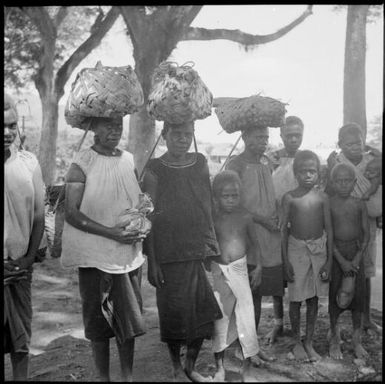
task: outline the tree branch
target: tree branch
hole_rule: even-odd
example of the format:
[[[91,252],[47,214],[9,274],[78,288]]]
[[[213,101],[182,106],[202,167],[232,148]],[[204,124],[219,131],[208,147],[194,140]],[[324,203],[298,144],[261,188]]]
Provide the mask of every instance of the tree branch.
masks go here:
[[[54,23],[57,29],[58,29],[60,25],[66,16],[67,16],[68,12],[68,8],[65,6],[61,6],[55,17]]]
[[[181,40],[207,40],[224,39],[236,42],[245,45],[255,45],[264,44],[278,39],[286,34],[302,22],[309,16],[312,14],[312,5],[308,5],[308,6],[304,13],[292,22],[274,33],[266,35],[254,35],[243,32],[239,30],[217,29],[211,29],[191,27],[187,28]]]
[[[57,31],[47,11],[44,7],[21,7],[21,10],[25,12],[36,26],[40,33],[42,40],[46,41],[51,40],[56,40]]]
[[[117,19],[120,13],[117,7],[113,6],[107,14],[103,21],[101,21],[97,28],[95,28],[93,32],[75,51],[57,72],[55,82],[55,88],[60,98],[63,94],[65,85],[72,73],[80,63],[92,50],[98,46],[103,38],[113,25]]]

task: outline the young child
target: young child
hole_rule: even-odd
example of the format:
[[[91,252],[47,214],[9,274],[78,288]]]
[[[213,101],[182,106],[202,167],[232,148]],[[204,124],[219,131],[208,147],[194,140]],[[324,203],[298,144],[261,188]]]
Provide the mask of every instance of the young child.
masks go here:
[[[336,360],[342,358],[336,327],[339,315],[346,309],[351,310],[353,327],[353,342],[355,354],[358,358],[367,357],[367,353],[361,344],[360,338],[363,312],[365,307],[365,282],[364,265],[362,256],[366,250],[369,238],[369,225],[366,206],[363,201],[350,195],[356,182],[355,170],[351,165],[341,163],[332,168],[330,177],[336,194],[330,198],[330,204],[333,229],[333,237],[334,245],[333,250],[334,258],[332,263],[331,278],[329,293],[329,308],[331,337],[329,343],[329,355]]]
[[[319,176],[320,168],[320,160],[313,151],[304,150],[297,153],[293,163],[293,170],[299,184],[297,188],[286,193],[283,198],[282,241],[284,266],[288,280],[289,306],[289,315],[295,344],[293,350],[293,354],[297,360],[303,360],[318,361],[320,357],[313,347],[312,342],[318,308],[318,297],[326,296],[332,259],[333,239],[329,202],[327,195],[315,187]],[[306,323],[306,333],[304,343],[300,340],[300,312],[301,302],[306,300],[307,307]]]
[[[371,216],[376,217],[377,225],[378,228],[382,228],[382,157],[376,157],[371,160],[366,166],[365,170],[364,175],[370,182],[370,187],[363,196],[362,199],[366,201],[367,203],[368,214]]]
[[[213,381],[225,381],[225,372],[223,363],[225,349],[231,345],[234,341],[239,340],[243,355],[243,362],[242,377],[243,381],[256,381],[256,377],[252,375],[251,358],[259,353],[259,348],[255,323],[253,302],[248,275],[246,253],[251,258],[255,258],[256,267],[253,271],[251,283],[252,287],[260,285],[262,268],[257,250],[259,246],[255,236],[252,215],[245,209],[240,206],[240,195],[241,181],[237,173],[233,171],[224,171],[215,176],[213,183],[213,190],[215,202],[217,207],[214,219],[215,230],[220,249],[221,255],[214,258],[211,267],[213,278],[214,293],[224,317],[214,322],[213,348],[216,364],[216,373]]]
[[[280,134],[284,147],[271,153],[269,157],[271,159],[274,169],[272,177],[277,205],[278,216],[281,221],[282,215],[282,198],[285,193],[299,186],[293,171],[293,164],[294,158],[302,143],[304,131],[304,123],[298,116],[288,116],[285,120],[285,124],[280,129]],[[274,326],[272,330],[265,336],[266,341],[271,344],[276,341],[277,336],[283,335],[283,316],[284,312],[283,305],[283,296],[277,296],[274,303],[275,305],[274,309],[275,313]],[[287,282],[284,280],[284,287],[287,287]]]

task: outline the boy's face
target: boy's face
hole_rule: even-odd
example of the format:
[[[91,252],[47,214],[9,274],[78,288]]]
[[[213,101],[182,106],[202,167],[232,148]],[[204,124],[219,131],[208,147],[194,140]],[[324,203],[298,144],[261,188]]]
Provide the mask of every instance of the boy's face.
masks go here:
[[[359,134],[345,134],[341,139],[339,143],[341,150],[346,157],[351,160],[358,159],[361,157],[364,149],[362,138]]]
[[[289,154],[293,154],[294,155],[301,145],[302,144],[303,134],[303,128],[297,124],[293,124],[284,127],[281,132],[281,137],[284,144],[285,148]]]
[[[340,169],[335,172],[332,182],[333,182],[333,184],[334,188],[337,194],[341,197],[346,197],[350,196],[356,182],[356,180],[352,173],[345,169]]]
[[[299,186],[306,188],[311,188],[317,183],[319,175],[318,166],[317,168],[317,163],[315,160],[309,159],[310,160],[306,160],[299,164],[298,168],[295,175],[299,184]]]
[[[263,155],[267,147],[269,137],[269,133],[268,128],[260,128],[249,131],[243,139],[245,144],[246,149],[251,153],[255,155]]]
[[[217,198],[219,205],[220,210],[230,213],[234,211],[234,209],[238,207],[240,203],[240,188],[238,184],[234,183],[228,183],[223,186]]]

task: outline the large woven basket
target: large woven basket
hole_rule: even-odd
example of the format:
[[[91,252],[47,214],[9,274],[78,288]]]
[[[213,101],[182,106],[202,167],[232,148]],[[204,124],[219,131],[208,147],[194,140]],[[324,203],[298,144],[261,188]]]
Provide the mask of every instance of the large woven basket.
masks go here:
[[[154,119],[171,123],[178,124],[208,117],[211,113],[213,98],[212,94],[191,65],[186,65],[179,66],[175,63],[169,62],[162,62],[155,71],[152,78],[152,88],[150,92],[147,105],[147,109],[149,113]]]
[[[244,98],[229,98],[215,108],[215,112],[222,127],[226,132],[231,133],[237,131],[241,131],[253,127],[280,127],[284,124],[285,112],[286,114],[285,104],[275,99],[256,95]]]
[[[135,72],[130,66],[120,67],[113,67],[103,66],[99,60],[94,68],[85,68],[80,71],[72,85],[71,91],[65,109],[65,118],[67,123],[73,127],[86,129],[85,120],[89,117],[119,117],[136,112],[144,101],[143,92]]]

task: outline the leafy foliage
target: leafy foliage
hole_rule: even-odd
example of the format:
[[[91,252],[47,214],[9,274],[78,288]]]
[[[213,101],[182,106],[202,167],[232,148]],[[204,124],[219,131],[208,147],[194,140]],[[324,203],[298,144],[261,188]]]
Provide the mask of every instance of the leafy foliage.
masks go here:
[[[7,9],[7,13],[4,34],[4,72],[5,86],[18,89],[23,87],[32,80],[37,71],[41,50],[41,37],[39,32],[28,16],[18,7],[12,7]],[[91,6],[72,6],[66,7],[68,12],[58,29],[58,37],[56,43],[56,50],[54,66],[56,70],[64,63],[78,46],[89,36],[91,28],[98,14],[104,13],[107,7]],[[53,20],[61,7],[57,6],[48,6],[43,8],[45,8],[49,16]]]

